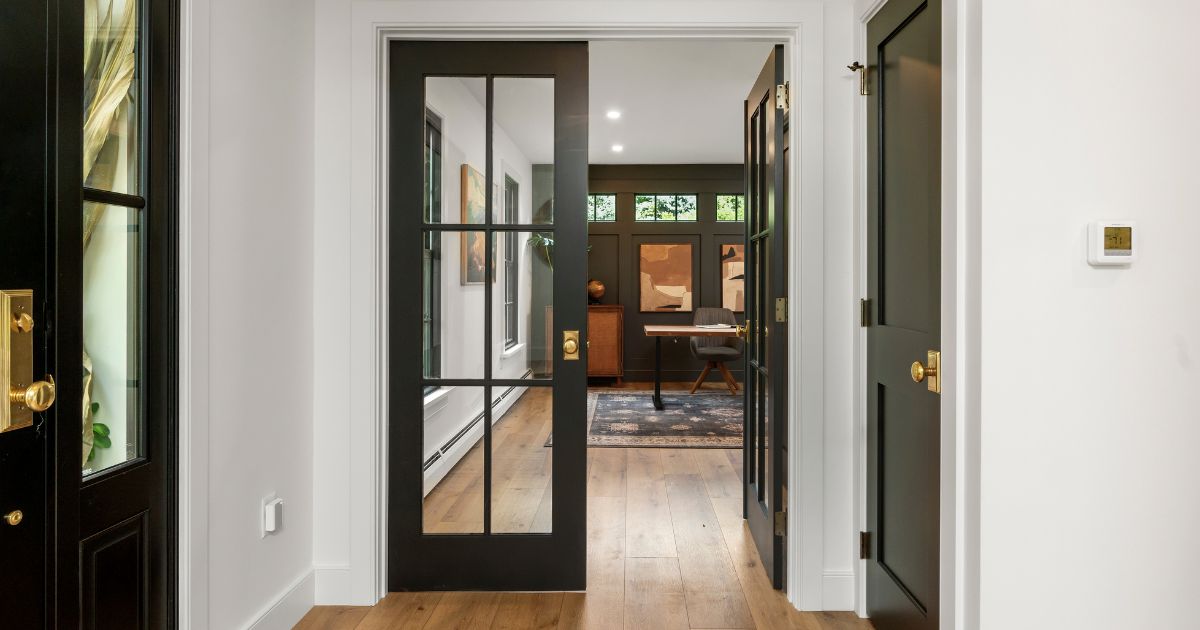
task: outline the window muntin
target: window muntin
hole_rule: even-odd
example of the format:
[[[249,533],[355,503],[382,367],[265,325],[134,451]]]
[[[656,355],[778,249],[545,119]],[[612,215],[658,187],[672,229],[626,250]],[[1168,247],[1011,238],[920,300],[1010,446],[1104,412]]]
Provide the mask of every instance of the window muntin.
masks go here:
[[[617,220],[616,211],[616,194],[588,194],[588,222],[614,222]]]
[[[716,220],[719,222],[740,222],[745,220],[745,195],[739,194],[718,194],[716,197]]]
[[[440,233],[426,232],[423,237],[422,302],[422,349],[423,375],[427,378],[439,378],[441,374],[441,265],[442,239]],[[424,146],[424,180],[423,209],[426,222],[431,224],[440,223],[442,218],[442,146],[441,119],[427,110]],[[426,387],[426,394],[438,388]]]
[[[697,194],[637,194],[635,198],[635,220],[641,222],[689,222],[697,220]]]
[[[504,282],[504,349],[510,349],[518,344],[519,330],[518,300],[519,292],[519,275],[517,258],[518,232],[506,231],[504,235],[503,260]],[[504,186],[503,222],[509,224],[518,223],[519,193],[518,183],[506,175]]]

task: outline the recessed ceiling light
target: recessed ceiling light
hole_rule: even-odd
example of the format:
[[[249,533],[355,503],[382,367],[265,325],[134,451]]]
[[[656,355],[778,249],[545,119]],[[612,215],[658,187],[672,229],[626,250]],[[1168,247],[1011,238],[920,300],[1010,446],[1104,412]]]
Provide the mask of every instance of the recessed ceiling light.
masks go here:
[[[606,112],[606,117],[611,120],[618,120],[621,116],[621,111],[613,109]]]
[[[620,144],[613,144],[611,148],[612,151],[618,153],[622,152],[624,150],[624,146]]]

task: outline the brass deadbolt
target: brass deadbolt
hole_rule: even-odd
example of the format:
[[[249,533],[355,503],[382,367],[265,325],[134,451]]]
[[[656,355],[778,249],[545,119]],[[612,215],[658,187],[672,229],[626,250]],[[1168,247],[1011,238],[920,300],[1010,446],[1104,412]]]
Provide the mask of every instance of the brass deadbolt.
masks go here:
[[[28,312],[21,312],[13,314],[12,327],[14,331],[27,334],[33,331],[35,323],[33,318]]]
[[[23,519],[23,512],[20,510],[13,510],[5,515],[3,518],[8,525],[13,526],[19,525]]]
[[[11,402],[22,405],[35,412],[44,412],[52,406],[56,398],[56,391],[54,379],[47,374],[46,381],[38,381],[24,388],[16,387],[10,393]]]

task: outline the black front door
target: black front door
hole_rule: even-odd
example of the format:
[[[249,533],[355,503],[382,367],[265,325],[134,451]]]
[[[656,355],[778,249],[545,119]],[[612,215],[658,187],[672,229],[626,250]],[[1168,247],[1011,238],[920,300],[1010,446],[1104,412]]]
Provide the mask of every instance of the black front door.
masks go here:
[[[390,43],[388,267],[389,465],[388,585],[390,590],[577,590],[585,587],[586,499],[586,313],[588,65],[587,43],[398,41]]]
[[[745,103],[746,244],[746,315],[747,321],[744,453],[744,510],[764,567],[776,588],[784,587],[784,543],[786,463],[785,459],[787,411],[786,385],[787,338],[786,309],[787,273],[784,118],[786,102],[780,102],[777,87],[784,85],[783,46],[779,45],[771,52]]]
[[[940,97],[940,1],[892,0],[868,24],[869,77],[868,136],[868,266],[869,313],[867,390],[868,412],[868,522],[870,539],[866,609],[879,630],[930,630],[938,628],[939,577],[940,323]]]
[[[173,480],[175,408],[175,206],[173,130],[173,3],[156,0],[60,2],[53,0],[13,0],[0,5],[0,82],[6,93],[0,124],[0,291],[0,565],[4,568],[0,620],[4,628],[167,628],[174,622],[174,510],[167,491]]]

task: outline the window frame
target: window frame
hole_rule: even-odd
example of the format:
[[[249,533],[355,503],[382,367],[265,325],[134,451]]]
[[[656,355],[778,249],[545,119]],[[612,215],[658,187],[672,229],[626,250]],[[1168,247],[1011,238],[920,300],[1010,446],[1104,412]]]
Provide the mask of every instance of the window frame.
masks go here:
[[[614,223],[618,221],[617,212],[617,195],[614,193],[588,193],[588,212],[587,223]],[[599,197],[612,198],[613,215],[611,219],[601,219],[597,218],[596,201]]]
[[[441,234],[433,231],[425,233],[423,259],[429,266],[422,270],[423,326],[427,329],[423,332],[422,356],[423,368],[427,378],[441,378],[442,357],[441,328]],[[425,175],[427,186],[423,194],[426,223],[437,223],[441,221],[442,209],[441,186],[428,185],[435,177],[440,178],[442,174],[443,143],[442,119],[428,107],[425,114],[424,151],[427,156],[437,155],[436,168],[433,159],[427,159]],[[439,386],[425,386],[424,391],[426,396],[438,390]]]
[[[746,195],[743,193],[717,193],[715,196],[714,209],[715,207],[715,220],[720,223],[740,223],[745,221],[745,201]],[[739,201],[735,209],[735,219],[720,219],[720,201],[722,197],[732,197],[738,199]]]
[[[634,193],[634,221],[638,223],[699,223],[699,193]],[[638,215],[638,204],[646,198],[654,199],[654,211],[653,218],[643,218]],[[693,207],[693,218],[680,218],[680,211],[678,204],[680,198],[691,198]],[[672,200],[671,218],[661,218],[659,207],[660,199],[668,198]]]
[[[504,349],[508,351],[519,344],[519,315],[517,306],[519,301],[519,268],[517,256],[518,232],[504,231],[503,266],[505,278],[504,285]],[[510,175],[504,174],[504,193],[503,222],[507,224],[517,224],[519,209],[519,183]]]

